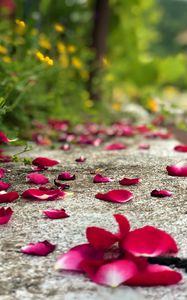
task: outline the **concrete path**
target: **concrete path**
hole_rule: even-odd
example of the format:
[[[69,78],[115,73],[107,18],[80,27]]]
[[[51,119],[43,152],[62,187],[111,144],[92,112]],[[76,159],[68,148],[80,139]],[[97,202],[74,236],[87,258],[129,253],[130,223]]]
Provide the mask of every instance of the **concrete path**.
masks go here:
[[[46,299],[53,300],[122,300],[146,299],[161,300],[187,300],[187,277],[184,273],[184,279],[180,284],[168,287],[134,288],[123,286],[113,289],[96,285],[83,275],[65,272],[60,274],[53,269],[57,256],[71,247],[85,241],[85,230],[87,226],[101,226],[107,229],[115,231],[116,227],[112,215],[117,212],[126,215],[131,222],[133,229],[147,224],[156,226],[169,232],[176,240],[180,248],[179,257],[187,257],[187,178],[173,177],[168,176],[165,170],[166,166],[183,160],[187,162],[187,154],[176,153],[172,147],[178,143],[174,140],[166,141],[155,140],[150,142],[151,146],[150,150],[139,150],[133,140],[123,138],[125,142],[131,144],[127,150],[117,151],[103,151],[103,145],[97,148],[91,147],[76,148],[66,152],[38,147],[25,156],[37,157],[42,155],[50,158],[61,159],[61,164],[44,173],[53,180],[64,169],[76,174],[77,179],[71,183],[70,194],[64,200],[43,202],[35,202],[19,199],[10,205],[14,211],[13,219],[6,225],[0,226],[0,300],[42,300]],[[107,191],[111,189],[120,188],[118,181],[124,177],[138,177],[143,178],[140,186],[128,187],[135,195],[133,200],[125,204],[117,204],[101,201],[94,198],[95,193]],[[33,242],[41,241],[46,239],[57,245],[57,249],[47,257],[34,257],[21,254],[19,249],[24,245]],[[4,165],[13,170],[7,174],[8,181],[12,183],[14,189],[21,193],[30,186],[25,181],[26,174],[30,171],[30,167],[18,163]],[[70,214],[70,218],[58,220],[51,220],[42,216],[42,210],[47,208],[64,208]],[[104,184],[92,184],[92,178],[95,171],[114,178],[115,182]],[[154,189],[167,189],[173,191],[173,197],[162,199],[150,197],[150,192]],[[78,165],[74,160],[81,155],[87,156],[87,162]]]

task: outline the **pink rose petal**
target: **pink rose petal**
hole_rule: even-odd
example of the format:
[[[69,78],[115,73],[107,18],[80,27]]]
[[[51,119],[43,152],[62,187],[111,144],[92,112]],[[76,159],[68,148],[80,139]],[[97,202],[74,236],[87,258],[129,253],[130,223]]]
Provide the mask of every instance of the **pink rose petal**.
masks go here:
[[[80,244],[82,245],[78,245],[72,248],[67,252],[59,257],[55,265],[55,269],[58,270],[66,270],[79,271],[83,271],[81,264],[84,260],[95,259],[101,259],[103,256],[103,252],[101,251],[99,251],[94,248],[89,244]]]
[[[1,191],[0,194],[0,203],[7,203],[12,202],[19,198],[19,194],[16,192],[7,192]]]
[[[169,285],[176,284],[182,279],[182,275],[179,273],[166,266],[163,266],[155,264],[149,264],[146,269],[128,280],[127,280],[126,284],[132,286],[165,286]]]
[[[25,254],[31,255],[42,256],[47,256],[47,255],[55,250],[56,246],[52,244],[46,240],[41,242],[35,243],[31,243],[21,248],[21,252]]]
[[[99,193],[95,195],[95,198],[106,201],[120,203],[124,203],[130,201],[133,197],[133,193],[129,191],[125,190],[118,189],[120,190],[112,190],[106,193]]]
[[[50,190],[46,188],[44,189],[38,189],[32,188],[27,190],[22,193],[22,197],[28,199],[35,200],[39,200],[43,201],[48,200],[62,199],[63,198],[65,194],[64,192],[59,190],[60,189]]]
[[[119,227],[118,233],[116,233],[116,236],[120,239],[125,239],[123,238],[127,236],[127,235],[130,230],[130,224],[127,218],[124,216],[120,214],[114,214],[114,217],[117,223],[118,223],[118,227]]]
[[[118,182],[122,185],[123,185],[127,186],[134,185],[141,183],[143,181],[139,178],[124,178]]]
[[[172,166],[168,166],[166,167],[168,174],[168,175],[173,176],[183,177],[187,177],[187,165],[179,166],[181,165],[170,165]]]
[[[128,252],[134,255],[135,256],[145,256],[152,257],[173,252],[174,253],[178,252],[178,249],[176,243],[172,237],[164,231],[152,226],[147,226],[140,228],[133,231],[129,232],[126,238],[123,243],[123,249]]]
[[[107,177],[105,177],[100,174],[96,174],[93,179],[93,182],[96,183],[105,183],[114,181],[114,179]]]
[[[69,216],[64,209],[46,209],[48,210],[44,210],[43,213],[46,216],[51,219],[58,219],[65,218],[69,217]]]
[[[187,152],[187,145],[178,145],[174,147],[174,150],[180,152]]]
[[[70,149],[70,145],[69,144],[65,144],[61,146],[60,149],[65,151],[69,151]]]
[[[6,182],[0,181],[0,191],[5,190],[6,190],[12,185]]]
[[[142,150],[146,150],[150,149],[150,145],[148,144],[139,144],[138,148]]]
[[[75,175],[72,175],[68,172],[67,171],[60,173],[58,176],[58,180],[68,180],[66,181],[71,180],[75,180]]]
[[[37,184],[45,184],[49,182],[49,179],[43,175],[38,173],[31,173],[27,175],[26,178],[29,182]]]
[[[165,190],[155,190],[157,189],[153,190],[151,193],[151,196],[156,197],[160,197],[160,198],[164,197],[168,197],[172,196],[173,193],[171,191]]]
[[[99,284],[106,285],[112,287],[116,287],[121,284],[125,282],[129,279],[135,276],[138,272],[136,265],[136,264],[129,260],[119,260],[109,263],[105,264],[99,267],[95,274],[91,279],[95,282]],[[84,262],[84,268],[86,272],[85,264]]]
[[[104,229],[97,227],[88,227],[86,231],[86,236],[88,241],[94,248],[99,249],[107,249],[112,246],[112,245],[118,241],[118,239],[116,235]]]
[[[8,223],[13,213],[13,211],[10,207],[6,208],[2,207],[0,209],[0,225],[2,225]]]
[[[49,167],[52,167],[60,163],[60,161],[59,160],[55,160],[43,157],[39,157],[35,158],[32,162],[33,165],[39,167],[41,169],[45,169]]]
[[[105,150],[122,150],[127,148],[127,146],[121,143],[112,143],[114,144],[110,144],[105,147]]]

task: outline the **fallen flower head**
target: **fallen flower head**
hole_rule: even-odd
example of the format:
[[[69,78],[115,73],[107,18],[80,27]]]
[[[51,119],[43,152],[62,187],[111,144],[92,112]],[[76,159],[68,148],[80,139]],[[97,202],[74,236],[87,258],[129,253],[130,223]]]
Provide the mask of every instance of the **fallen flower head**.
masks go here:
[[[88,227],[86,231],[86,235],[88,243],[75,246],[59,257],[56,263],[55,268],[60,271],[66,270],[77,271],[86,273],[89,278],[96,283],[113,287],[116,287],[121,284],[141,286],[151,286],[177,284],[182,278],[181,274],[173,270],[168,267],[149,263],[148,258],[169,253],[176,253],[178,250],[175,240],[170,235],[164,231],[152,226],[146,226],[131,231],[129,222],[125,216],[118,214],[114,215],[114,216],[118,225],[118,232],[114,233],[98,227]]]

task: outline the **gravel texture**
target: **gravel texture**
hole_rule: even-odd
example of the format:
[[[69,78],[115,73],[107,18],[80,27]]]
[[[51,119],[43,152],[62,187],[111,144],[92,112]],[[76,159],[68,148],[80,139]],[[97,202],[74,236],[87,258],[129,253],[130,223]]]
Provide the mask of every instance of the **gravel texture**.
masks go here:
[[[39,202],[20,199],[10,204],[14,211],[12,220],[8,224],[0,226],[0,300],[42,300],[46,299],[53,300],[106,300],[120,299],[132,300],[139,299],[170,300],[174,299],[181,300],[187,299],[187,278],[186,274],[180,284],[168,287],[134,288],[123,286],[113,289],[96,285],[83,275],[69,272],[57,273],[53,267],[57,257],[71,247],[85,242],[85,230],[87,226],[100,226],[113,231],[117,228],[112,216],[115,212],[126,215],[134,228],[149,224],[163,229],[170,233],[176,240],[180,248],[179,257],[187,257],[187,178],[173,177],[168,176],[165,169],[168,164],[174,164],[180,161],[187,161],[187,154],[173,151],[173,147],[178,142],[174,140],[166,141],[154,140],[150,141],[151,146],[150,150],[139,150],[136,143],[132,139],[123,140],[130,144],[129,149],[118,151],[105,151],[103,147],[75,147],[70,151],[64,152],[60,150],[50,150],[46,148],[36,147],[29,153],[24,154],[31,157],[44,156],[61,160],[61,164],[44,172],[52,181],[62,170],[67,170],[76,175],[76,180],[71,182],[69,193],[64,200]],[[126,204],[118,204],[101,201],[93,197],[98,192],[104,192],[111,189],[124,188],[117,182],[124,177],[142,177],[142,184],[126,188],[134,193],[134,199]],[[8,182],[12,182],[12,189],[21,193],[29,187],[35,187],[25,182],[26,173],[30,172],[30,167],[17,163],[1,165],[11,170],[6,177]],[[57,249],[47,257],[36,257],[20,254],[20,248],[27,243],[41,241],[46,239],[57,245]],[[48,208],[65,208],[70,215],[68,219],[52,220],[45,218],[42,214],[42,210]],[[167,189],[173,192],[173,197],[160,199],[151,197],[150,192],[154,189]],[[106,176],[113,177],[116,181],[105,184],[93,184],[92,179],[95,173],[100,173]],[[75,161],[81,154],[88,158],[84,163],[76,163]]]

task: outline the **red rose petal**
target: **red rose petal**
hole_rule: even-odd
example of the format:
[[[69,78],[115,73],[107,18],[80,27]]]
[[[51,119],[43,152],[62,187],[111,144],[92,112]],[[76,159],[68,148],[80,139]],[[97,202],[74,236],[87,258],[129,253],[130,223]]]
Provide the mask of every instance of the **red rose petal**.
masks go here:
[[[5,190],[6,190],[12,185],[6,182],[0,181],[0,191]]]
[[[66,218],[70,216],[64,211],[66,210],[63,209],[46,209],[48,210],[44,210],[43,213],[45,215],[49,218],[52,219],[57,219]]]
[[[0,163],[7,163],[12,162],[12,157],[10,156],[4,155],[0,155]]]
[[[124,216],[120,214],[114,214],[114,217],[115,219],[118,224],[119,230],[117,234],[115,234],[119,237],[118,238],[122,239],[127,235],[130,230],[130,225],[128,219]]]
[[[43,175],[38,173],[31,173],[27,175],[26,178],[30,182],[37,184],[45,184],[49,182],[49,179]]]
[[[13,213],[13,211],[10,207],[6,208],[2,207],[0,209],[0,225],[2,225],[8,223]]]
[[[49,168],[47,167],[52,167],[60,163],[60,161],[59,160],[55,160],[43,157],[39,157],[35,158],[32,162],[32,164],[42,169]]]
[[[172,166],[168,166],[166,167],[168,174],[168,175],[172,176],[187,177],[187,165],[180,166],[178,165],[170,165]]]
[[[8,143],[10,141],[4,133],[0,131],[0,143]]]
[[[47,256],[47,255],[55,250],[56,246],[52,244],[46,240],[41,242],[35,243],[31,243],[21,248],[21,252],[25,254],[40,256]]]
[[[66,270],[79,271],[83,271],[81,264],[84,260],[95,259],[101,259],[103,256],[103,252],[99,251],[94,248],[89,244],[80,244],[82,245],[78,245],[72,248],[67,252],[59,257],[55,265],[55,269],[58,270]]]
[[[106,193],[99,193],[95,195],[96,198],[102,200],[106,201],[119,203],[123,203],[127,202],[133,198],[133,193],[129,191],[125,190],[124,190],[118,189],[120,190],[112,190]]]
[[[119,260],[109,263],[105,264],[100,267],[99,268],[96,273],[93,277],[92,280],[97,283],[99,284],[106,285],[112,287],[116,287],[122,283],[126,282],[129,279],[135,276],[138,272],[136,265],[136,264],[129,260]]]
[[[155,190],[157,189],[153,190],[151,193],[151,196],[156,197],[160,197],[160,198],[164,197],[168,197],[172,196],[173,193],[167,190]]]
[[[105,150],[122,150],[127,148],[127,146],[121,143],[112,143],[114,144],[110,144],[105,147]]]
[[[159,229],[152,226],[147,226],[140,228],[130,232],[128,234],[122,245],[124,250],[127,251],[135,256],[147,256],[152,257],[172,252],[176,253],[178,250],[176,243],[172,237],[164,231]]]
[[[58,176],[58,180],[68,180],[66,181],[71,180],[75,180],[75,175],[72,175],[68,172],[67,171],[60,173]]]
[[[7,192],[1,191],[0,194],[0,203],[7,203],[12,202],[17,199],[19,198],[19,194],[16,192]]]
[[[88,241],[94,248],[99,249],[107,249],[112,246],[112,245],[118,241],[118,239],[116,235],[104,229],[97,227],[88,227],[86,231],[86,236]]]
[[[5,169],[1,168],[0,169],[0,178],[3,178],[5,174]]]
[[[174,150],[180,152],[187,152],[187,145],[178,145],[174,147]]]
[[[54,184],[60,188],[62,190],[69,189],[70,187],[71,186],[67,184],[63,184],[59,182],[55,179],[54,180]]]
[[[86,158],[84,156],[80,156],[80,157],[74,160],[77,162],[82,163],[86,161]]]
[[[166,266],[163,266],[155,264],[151,264],[147,266],[147,268],[142,272],[141,272],[128,280],[127,279],[126,285],[137,286],[161,286],[159,285],[165,286],[169,285],[176,284],[182,279],[182,275]]]
[[[105,183],[114,181],[114,179],[107,177],[105,177],[100,174],[96,174],[93,179],[93,182],[96,183]]]
[[[22,197],[25,198],[33,200],[42,200],[40,201],[60,199],[64,197],[65,193],[64,192],[59,190],[60,189],[50,190],[46,188],[44,189],[36,189],[32,188],[27,190],[22,193]]]
[[[122,185],[130,186],[131,185],[135,185],[140,183],[143,181],[139,178],[124,178],[118,182]]]

